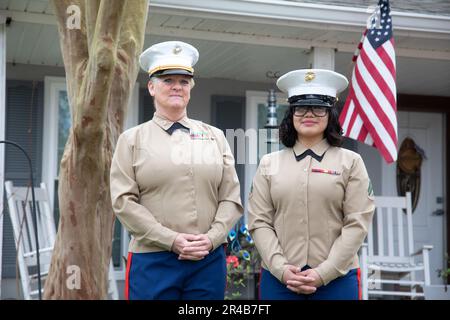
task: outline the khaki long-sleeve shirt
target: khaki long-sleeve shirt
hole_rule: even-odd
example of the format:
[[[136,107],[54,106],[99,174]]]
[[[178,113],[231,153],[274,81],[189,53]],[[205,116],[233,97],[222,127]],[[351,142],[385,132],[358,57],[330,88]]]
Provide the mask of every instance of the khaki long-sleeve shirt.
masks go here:
[[[359,266],[357,252],[365,237],[374,212],[373,190],[363,161],[357,153],[342,148],[331,147],[325,139],[310,149],[316,154],[323,157],[320,162],[311,156],[307,156],[297,162],[295,155],[300,155],[307,150],[299,141],[294,147],[266,155],[262,158],[254,179],[249,199],[249,228],[262,259],[262,265],[281,281],[287,263],[301,267],[308,265],[316,270],[325,284]]]
[[[213,249],[225,242],[228,232],[242,215],[243,209],[241,204],[239,183],[234,166],[234,159],[224,135],[221,130],[201,122],[184,117],[179,123],[189,128],[189,132],[182,130],[177,130],[170,135],[166,130],[174,123],[155,113],[152,120],[126,131],[120,135],[112,161],[110,180],[112,203],[114,211],[120,221],[132,236],[129,248],[130,252],[152,252],[170,250],[178,233],[188,233],[195,234],[206,233],[213,245]]]

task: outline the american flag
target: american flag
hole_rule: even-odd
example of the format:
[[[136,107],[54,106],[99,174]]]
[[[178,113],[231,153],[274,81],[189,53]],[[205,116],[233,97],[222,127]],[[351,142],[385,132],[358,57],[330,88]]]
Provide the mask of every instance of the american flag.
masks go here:
[[[397,160],[396,75],[394,43],[392,31],[392,21],[388,0],[380,0],[373,14],[369,17],[368,24],[353,59],[355,63],[348,96],[339,119],[345,136],[355,139],[377,148],[388,164]]]

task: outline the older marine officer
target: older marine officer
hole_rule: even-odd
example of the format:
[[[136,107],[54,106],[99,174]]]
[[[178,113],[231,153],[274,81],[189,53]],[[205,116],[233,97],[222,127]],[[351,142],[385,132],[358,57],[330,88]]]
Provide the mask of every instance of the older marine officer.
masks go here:
[[[220,129],[187,117],[187,107],[194,82],[194,66],[198,59],[198,50],[185,42],[169,41],[156,44],[144,51],[140,57],[140,65],[149,75],[148,90],[153,98],[156,111],[152,120],[124,132],[118,140],[111,167],[111,195],[115,214],[132,236],[129,249],[126,279],[126,299],[168,299],[173,300],[224,299],[226,279],[226,265],[223,244],[229,231],[241,216],[243,211],[240,196],[240,188],[234,165],[234,159],[224,135]]]
[[[266,155],[261,159],[249,197],[249,228],[262,259],[262,270],[260,288],[261,299],[290,299],[294,300],[315,299],[359,299],[359,274],[357,253],[366,235],[374,210],[374,204],[371,184],[363,160],[357,153],[341,148],[342,134],[335,105],[337,94],[347,87],[348,82],[345,77],[333,71],[316,69],[304,69],[289,72],[278,79],[277,84],[280,89],[288,94],[290,106],[280,126],[280,139],[286,148],[281,151]]]

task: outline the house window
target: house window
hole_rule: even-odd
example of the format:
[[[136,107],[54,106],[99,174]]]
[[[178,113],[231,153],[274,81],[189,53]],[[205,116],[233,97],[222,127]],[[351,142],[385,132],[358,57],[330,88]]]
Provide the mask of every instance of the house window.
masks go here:
[[[59,94],[58,101],[58,159],[57,163],[59,164],[61,160],[64,150],[67,139],[68,139],[69,131],[71,124],[71,120],[69,104],[68,100],[67,91],[65,90],[61,90],[57,93]],[[59,165],[57,165],[57,171],[59,175]]]

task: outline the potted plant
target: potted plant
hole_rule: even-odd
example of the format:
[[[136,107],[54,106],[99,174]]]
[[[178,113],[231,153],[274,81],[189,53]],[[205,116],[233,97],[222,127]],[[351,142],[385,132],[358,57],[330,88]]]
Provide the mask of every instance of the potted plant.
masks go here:
[[[424,287],[425,299],[430,300],[450,300],[450,291],[448,286],[448,282],[450,274],[449,259],[448,255],[446,255],[445,260],[447,268],[437,270],[439,276],[443,279],[445,284],[443,285],[434,285],[426,286]]]

